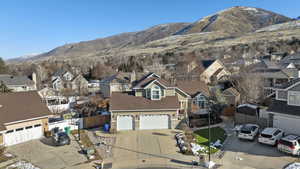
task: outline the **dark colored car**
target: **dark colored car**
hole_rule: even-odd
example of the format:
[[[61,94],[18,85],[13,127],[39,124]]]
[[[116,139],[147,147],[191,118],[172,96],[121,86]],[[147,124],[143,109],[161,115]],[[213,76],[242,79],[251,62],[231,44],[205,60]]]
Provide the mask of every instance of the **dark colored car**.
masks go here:
[[[70,145],[70,143],[71,141],[69,136],[64,132],[60,132],[60,133],[55,134],[53,138],[54,145],[57,146]]]

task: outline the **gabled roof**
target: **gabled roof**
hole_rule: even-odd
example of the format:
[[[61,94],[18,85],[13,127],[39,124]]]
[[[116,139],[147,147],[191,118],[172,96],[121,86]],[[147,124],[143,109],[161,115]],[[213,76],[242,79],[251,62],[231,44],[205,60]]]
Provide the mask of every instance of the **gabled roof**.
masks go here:
[[[119,72],[115,74],[110,76],[106,77],[99,82],[101,83],[130,83],[130,73],[123,73]]]
[[[66,72],[69,72],[69,71],[65,70],[65,69],[60,69],[58,70],[54,73],[53,76],[63,76]],[[72,73],[70,72],[70,73]]]
[[[202,66],[206,69],[216,61],[217,60],[201,60],[200,62],[201,66]]]
[[[289,88],[294,86],[300,84],[300,78],[295,78],[297,79],[293,79],[290,81],[281,85],[282,86],[277,87],[277,89],[285,89],[285,90],[289,89]]]
[[[298,65],[299,63],[300,65],[300,51],[299,53],[295,53],[287,56],[283,58],[280,62],[280,64],[286,66],[290,63],[293,63]]]
[[[176,84],[177,84],[176,86],[183,91],[188,94],[192,97],[194,97],[198,94],[201,93],[206,96],[210,96],[209,88],[208,87],[206,83],[202,81],[198,80],[192,80],[188,81],[177,81]]]
[[[271,104],[268,108],[267,111],[273,112],[276,113],[286,114],[291,115],[300,116],[300,106],[294,106],[288,105],[286,101],[274,100],[276,99],[274,99]]]
[[[240,94],[235,88],[231,87],[227,89],[222,92],[224,94],[230,94],[234,96],[239,96]]]
[[[6,74],[2,74],[1,76],[0,74],[0,83],[1,81],[6,85],[33,85],[34,83],[33,81],[26,76],[15,76]]]
[[[111,96],[110,103],[110,110],[113,111],[137,111],[158,110],[156,111],[163,110],[176,110],[180,108],[179,102],[177,96],[168,96],[159,100],[152,100],[142,97],[138,97],[133,95],[133,93],[129,93],[113,92]]]
[[[157,75],[153,73],[151,73],[147,75],[142,78],[138,81],[137,82],[133,87],[133,89],[142,89],[144,88],[155,81],[156,81],[162,85],[162,86],[167,87],[172,87],[172,85],[168,82],[167,81],[162,79]]]
[[[5,123],[13,123],[18,121],[22,121],[31,119],[45,117],[51,115],[51,113],[45,103],[43,103],[38,93],[39,92],[34,91],[32,92],[26,92],[6,93],[0,94],[0,124],[0,128],[4,126]]]

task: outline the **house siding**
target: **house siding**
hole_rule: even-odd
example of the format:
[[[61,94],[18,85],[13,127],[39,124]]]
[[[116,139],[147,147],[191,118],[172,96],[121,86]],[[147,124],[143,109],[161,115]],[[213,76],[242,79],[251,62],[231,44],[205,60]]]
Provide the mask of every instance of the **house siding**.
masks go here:
[[[30,126],[38,124],[42,124],[43,128],[43,130],[44,132],[49,130],[48,123],[48,118],[44,118],[42,119],[29,121],[17,123],[16,124],[6,125],[6,129],[9,130],[15,129],[23,127]]]
[[[292,88],[288,90],[290,91],[300,91],[300,84],[297,85]]]
[[[175,90],[173,89],[166,89],[165,91],[165,95],[168,96],[175,96]]]
[[[287,96],[288,92],[286,91],[282,91],[278,90],[277,93],[277,99],[280,100],[287,100]]]
[[[4,144],[3,134],[1,132],[0,135],[0,145]]]

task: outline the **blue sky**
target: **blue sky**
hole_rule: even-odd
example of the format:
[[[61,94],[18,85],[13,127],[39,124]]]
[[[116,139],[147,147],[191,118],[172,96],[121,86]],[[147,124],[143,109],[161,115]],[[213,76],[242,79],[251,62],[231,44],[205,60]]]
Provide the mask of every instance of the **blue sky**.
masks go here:
[[[269,10],[291,17],[295,17],[300,16],[300,0],[0,0],[0,57],[7,59],[28,54],[45,52],[61,45],[68,43],[90,40],[120,33],[141,30],[159,24],[174,22],[193,22],[203,17],[221,10],[234,6],[247,6],[263,8]]]

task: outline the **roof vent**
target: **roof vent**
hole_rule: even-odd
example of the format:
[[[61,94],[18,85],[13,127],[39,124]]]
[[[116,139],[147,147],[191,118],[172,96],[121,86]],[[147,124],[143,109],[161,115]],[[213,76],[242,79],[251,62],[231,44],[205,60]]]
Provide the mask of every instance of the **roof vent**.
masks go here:
[[[4,107],[2,106],[4,105],[0,105],[0,108]]]

